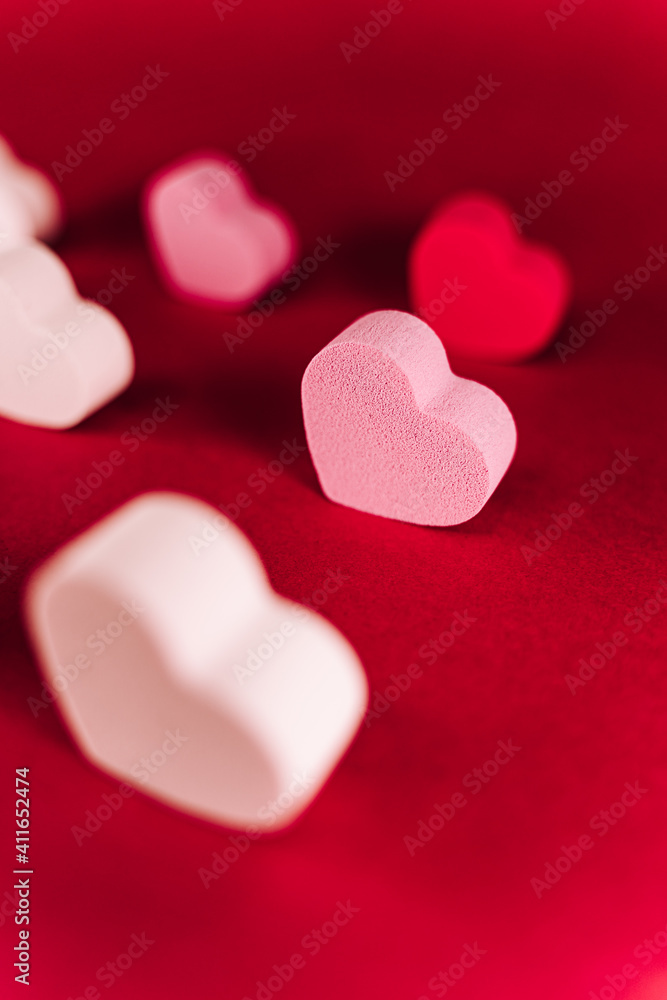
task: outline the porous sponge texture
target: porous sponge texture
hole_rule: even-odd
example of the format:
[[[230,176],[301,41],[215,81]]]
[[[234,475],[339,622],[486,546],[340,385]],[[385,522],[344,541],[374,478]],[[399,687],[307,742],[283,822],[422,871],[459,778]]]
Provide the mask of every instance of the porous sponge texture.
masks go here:
[[[363,317],[342,332],[311,361],[302,380],[302,400],[307,439],[324,494],[334,501],[368,513],[424,525],[452,525],[468,520],[482,508],[509,466],[516,446],[516,430],[508,407],[488,388],[453,375],[439,337],[423,322],[410,314],[383,310]]]

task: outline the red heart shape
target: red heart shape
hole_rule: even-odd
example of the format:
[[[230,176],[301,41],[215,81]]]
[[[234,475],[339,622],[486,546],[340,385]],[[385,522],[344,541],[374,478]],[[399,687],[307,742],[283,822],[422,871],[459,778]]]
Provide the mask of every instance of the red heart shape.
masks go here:
[[[511,220],[509,206],[488,194],[471,192],[461,195],[441,205],[418,234],[411,249],[409,266],[412,304],[415,312],[433,327],[449,352],[502,363],[520,361],[540,351],[549,343],[563,316],[570,296],[571,280],[566,264],[554,250],[536,243],[527,244],[519,236]]]

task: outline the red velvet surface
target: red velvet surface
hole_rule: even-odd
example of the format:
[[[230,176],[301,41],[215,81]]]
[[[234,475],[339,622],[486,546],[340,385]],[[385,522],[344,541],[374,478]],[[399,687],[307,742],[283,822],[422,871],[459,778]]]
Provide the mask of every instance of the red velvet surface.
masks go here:
[[[428,982],[477,945],[485,953],[450,990],[458,997],[558,1000],[616,995],[628,962],[642,972],[619,992],[636,1000],[667,996],[667,948],[632,954],[666,929],[665,611],[624,619],[658,590],[664,565],[664,267],[629,297],[617,284],[666,239],[664,106],[666,17],[662,4],[588,0],[552,26],[537,0],[498,5],[409,2],[358,54],[340,49],[370,17],[368,4],[242,1],[218,15],[211,4],[72,0],[15,53],[8,37],[0,70],[1,128],[24,155],[47,168],[107,116],[116,128],[61,183],[70,223],[57,247],[84,295],[95,296],[123,267],[132,278],[111,304],[135,344],[138,375],[128,392],[73,430],[57,433],[1,422],[2,552],[13,568],[0,587],[2,638],[2,893],[13,886],[13,771],[31,767],[33,889],[31,899],[32,997],[42,1000],[112,993],[116,998],[248,998],[297,952],[306,962],[278,992],[288,998],[436,997]],[[30,711],[41,684],[18,614],[22,584],[34,566],[63,542],[139,491],[177,489],[226,506],[242,491],[252,499],[237,522],[257,547],[280,594],[308,600],[331,569],[350,576],[321,611],[353,641],[378,692],[415,662],[424,672],[388,709],[369,722],[312,808],[292,830],[253,845],[206,889],[198,872],[229,845],[228,833],[190,821],[136,794],[79,847],[71,832],[116,789],[78,755],[53,708]],[[327,503],[304,453],[261,491],[252,475],[279,456],[283,440],[304,442],[299,400],[300,377],[312,355],[360,314],[380,307],[407,308],[405,261],[409,242],[437,201],[464,187],[489,189],[518,210],[567,167],[576,180],[523,231],[558,248],[573,269],[576,297],[559,339],[612,297],[620,308],[564,362],[552,348],[534,362],[507,369],[453,360],[455,372],[487,383],[509,404],[519,429],[517,458],[485,509],[470,523],[439,531],[378,519]],[[341,246],[231,353],[222,335],[236,332],[238,317],[170,301],[156,280],[139,224],[139,195],[144,178],[171,159],[197,148],[219,148],[243,161],[258,192],[284,206],[298,224],[304,256],[329,236]],[[117,448],[126,461],[69,514],[61,497]],[[449,137],[393,192],[384,175],[439,126]],[[412,857],[404,840],[458,791],[468,803]],[[489,74],[502,85],[457,129],[441,117]],[[539,898],[531,882],[585,834],[593,846]],[[620,629],[628,640],[574,695],[565,681]],[[18,928],[6,916],[0,928],[0,995],[21,996],[11,965]],[[501,739],[522,748],[476,795],[465,776],[492,757]],[[170,75],[123,119],[110,108],[156,65]],[[297,116],[251,161],[237,147],[270,123],[277,107]],[[431,665],[418,651],[448,628],[457,612],[476,621]],[[584,511],[541,555],[521,551],[575,502]],[[581,172],[579,153],[616,115],[628,128]],[[308,937],[349,900],[359,910],[316,955]],[[627,781],[647,790],[603,836],[595,816],[618,801]],[[125,951],[134,933],[154,942],[119,978],[96,972]],[[166,396],[179,408],[137,447],[132,429]],[[584,486],[611,466],[616,449],[637,457],[603,494]],[[9,0],[1,16],[5,37],[41,8]]]

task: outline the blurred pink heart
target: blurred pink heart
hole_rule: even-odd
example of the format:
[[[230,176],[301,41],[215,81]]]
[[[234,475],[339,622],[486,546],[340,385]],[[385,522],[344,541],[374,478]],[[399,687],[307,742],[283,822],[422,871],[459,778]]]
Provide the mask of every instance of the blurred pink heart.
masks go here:
[[[233,310],[245,308],[259,295],[278,282],[282,274],[294,262],[296,251],[295,229],[281,209],[256,197],[238,164],[218,154],[197,154],[168,167],[148,182],[144,199],[144,218],[153,252],[164,282],[176,297]]]

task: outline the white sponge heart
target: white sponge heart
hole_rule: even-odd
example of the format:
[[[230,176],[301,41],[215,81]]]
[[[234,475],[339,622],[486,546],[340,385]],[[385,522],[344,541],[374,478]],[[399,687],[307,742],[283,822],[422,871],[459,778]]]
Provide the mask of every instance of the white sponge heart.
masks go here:
[[[202,502],[180,494],[149,493],[129,502],[61,549],[34,574],[26,596],[26,617],[41,666],[72,734],[85,756],[107,773],[184,812],[234,828],[275,829],[289,824],[318,792],[356,732],[367,706],[367,682],[358,658],[340,632],[318,615],[275,594],[254,549],[233,523]],[[217,524],[217,538],[206,546],[197,543],[204,526]]]
[[[66,266],[55,253],[42,244],[30,242],[0,254],[0,414],[22,423],[51,428],[67,428],[77,424],[126,388],[134,374],[134,358],[131,344],[123,327],[113,315],[97,303],[81,299]]]
[[[0,250],[5,250],[34,238],[49,240],[55,236],[62,225],[63,215],[61,199],[54,185],[42,171],[25,163],[16,157],[10,145],[0,136]]]

